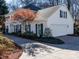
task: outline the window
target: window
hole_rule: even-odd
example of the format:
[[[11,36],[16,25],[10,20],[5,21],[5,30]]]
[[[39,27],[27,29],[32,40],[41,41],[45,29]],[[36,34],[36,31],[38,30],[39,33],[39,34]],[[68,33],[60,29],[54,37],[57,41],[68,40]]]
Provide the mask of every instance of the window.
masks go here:
[[[14,32],[16,32],[16,26],[14,24]]]
[[[17,29],[17,32],[21,32],[21,25],[16,25]]]
[[[43,34],[43,24],[36,24],[36,32],[37,36],[42,36]]]
[[[29,24],[27,25],[25,25],[25,30],[27,31],[31,31],[31,25]]]
[[[63,18],[67,18],[67,12],[65,11],[61,11],[60,9],[60,17]]]
[[[62,18],[63,17],[63,13],[60,9],[60,17]]]

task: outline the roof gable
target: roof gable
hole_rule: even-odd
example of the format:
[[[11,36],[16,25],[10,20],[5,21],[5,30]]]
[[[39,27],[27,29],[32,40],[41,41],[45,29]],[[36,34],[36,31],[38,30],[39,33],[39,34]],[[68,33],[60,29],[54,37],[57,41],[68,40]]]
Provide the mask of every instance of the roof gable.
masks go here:
[[[46,19],[49,17],[58,10],[61,6],[59,5],[57,6],[51,7],[40,10],[37,12],[37,16],[35,20],[42,18],[41,19],[41,20],[45,18]]]

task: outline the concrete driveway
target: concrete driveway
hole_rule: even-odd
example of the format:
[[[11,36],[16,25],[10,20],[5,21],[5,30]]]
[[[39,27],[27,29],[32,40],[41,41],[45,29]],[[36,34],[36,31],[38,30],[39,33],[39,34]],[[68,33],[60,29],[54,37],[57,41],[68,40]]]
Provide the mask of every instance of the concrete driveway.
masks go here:
[[[30,40],[17,37],[13,36],[8,36],[7,34],[7,37],[12,39],[13,40],[18,44],[24,48],[24,51],[21,57],[19,58],[22,59],[79,59],[79,37],[75,37],[69,36],[57,37],[59,38],[65,42],[65,44],[60,45],[50,44],[52,45],[44,44],[36,42]]]

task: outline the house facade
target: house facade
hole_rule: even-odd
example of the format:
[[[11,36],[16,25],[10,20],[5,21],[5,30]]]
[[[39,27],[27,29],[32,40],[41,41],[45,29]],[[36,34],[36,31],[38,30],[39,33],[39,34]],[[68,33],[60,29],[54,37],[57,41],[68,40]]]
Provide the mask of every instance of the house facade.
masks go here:
[[[26,22],[18,21],[12,21],[11,19],[7,19],[5,23],[5,29],[6,27],[5,31],[9,33],[16,32],[22,32],[23,33],[27,31],[30,31],[34,33],[38,36],[44,36],[45,35],[57,37],[57,36],[61,36],[71,34],[75,33],[74,32],[74,21],[70,13],[65,5],[60,5],[52,7],[51,7],[40,10],[37,12],[37,15],[33,21],[29,21],[27,20]]]
[[[17,27],[20,27],[21,23],[19,21],[13,20],[12,16],[13,16],[15,12],[11,12],[13,13],[9,13],[6,15],[5,16],[6,21],[5,22],[5,33],[9,33],[16,32],[18,31],[16,30],[20,28]],[[21,30],[18,30],[19,31]]]

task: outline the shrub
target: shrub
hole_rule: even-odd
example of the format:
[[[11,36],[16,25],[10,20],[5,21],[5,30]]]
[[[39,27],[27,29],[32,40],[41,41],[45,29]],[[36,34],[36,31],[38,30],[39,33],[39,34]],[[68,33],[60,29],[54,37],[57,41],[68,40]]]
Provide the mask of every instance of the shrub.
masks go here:
[[[15,45],[12,41],[7,38],[0,36],[0,55],[4,53],[2,52],[6,52],[5,51],[14,49]]]
[[[49,28],[45,28],[44,37],[48,37],[52,36],[51,31]]]
[[[16,33],[14,32],[10,33],[8,34],[16,35]]]
[[[40,42],[48,43],[53,44],[63,44],[64,42],[62,40],[55,38],[51,36],[51,32],[50,31],[46,32],[46,34],[42,37],[38,37],[35,33],[31,32],[26,32],[21,34],[20,32],[21,36],[21,37],[33,40]]]
[[[21,36],[21,32],[17,32],[16,35]]]
[[[75,29],[75,34],[79,35],[79,26],[76,26]]]
[[[36,39],[35,40],[37,41],[46,43],[55,44],[63,44],[65,42],[57,38],[51,37],[40,37]]]
[[[26,32],[22,34],[21,35],[21,36],[29,39],[35,39],[33,38],[37,37],[35,33],[31,32]]]

